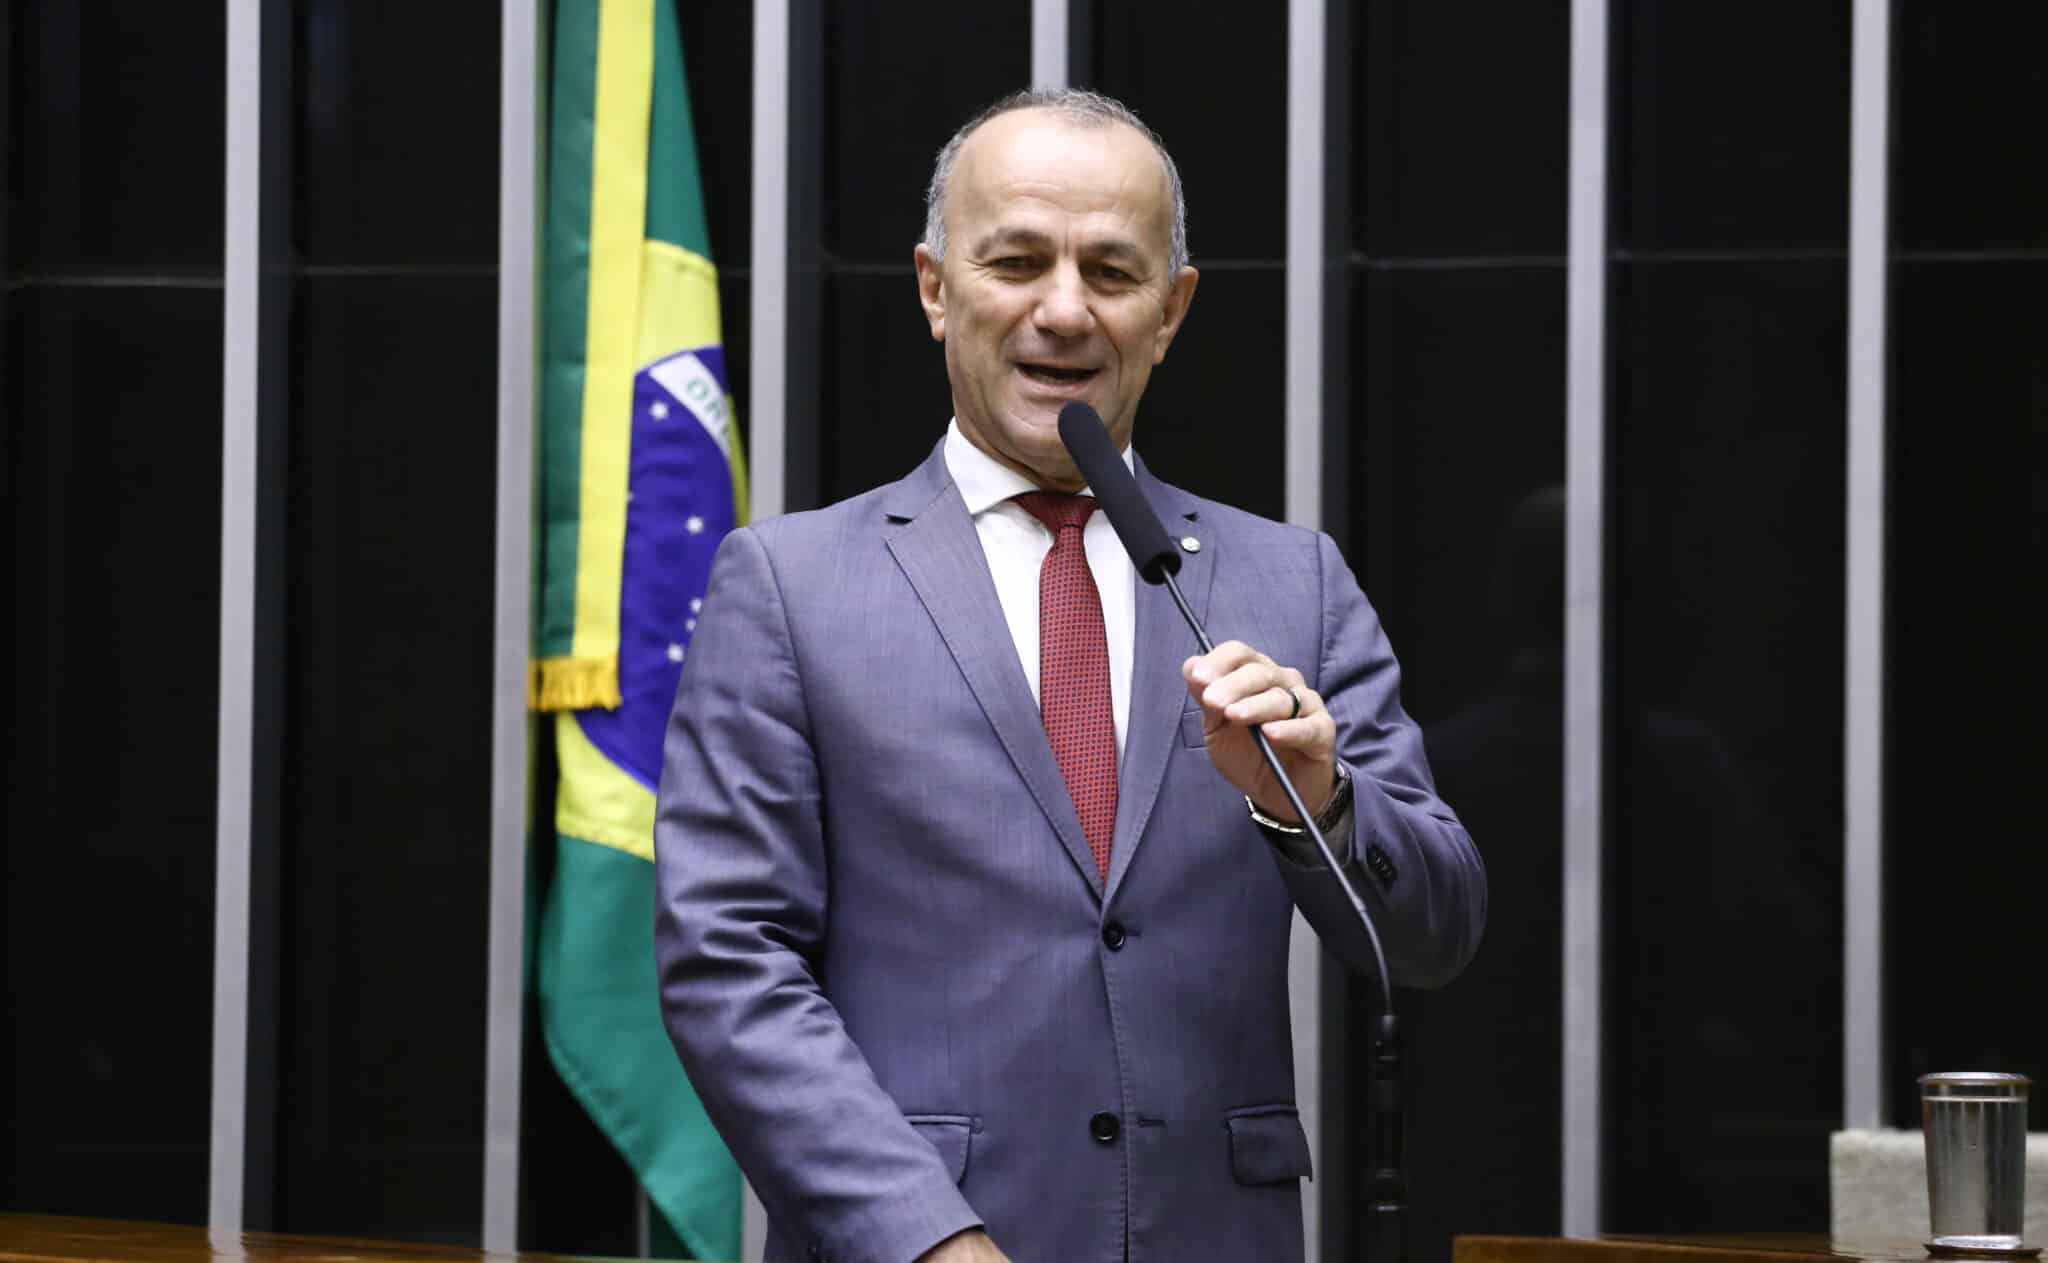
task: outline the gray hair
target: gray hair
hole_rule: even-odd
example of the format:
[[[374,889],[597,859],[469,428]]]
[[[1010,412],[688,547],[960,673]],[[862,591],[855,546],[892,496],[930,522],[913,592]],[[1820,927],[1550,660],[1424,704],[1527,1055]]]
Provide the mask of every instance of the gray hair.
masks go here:
[[[1164,166],[1168,182],[1172,216],[1168,263],[1169,282],[1188,266],[1185,195],[1177,167],[1158,135],[1122,102],[1101,94],[1078,88],[1022,90],[1001,98],[963,125],[939,151],[926,196],[927,210],[924,241],[936,262],[944,260],[947,242],[944,214],[945,196],[957,157],[967,137],[996,116],[1023,109],[1041,108],[1053,111],[1064,121],[1083,126],[1100,126],[1118,122],[1136,131],[1150,142]]]

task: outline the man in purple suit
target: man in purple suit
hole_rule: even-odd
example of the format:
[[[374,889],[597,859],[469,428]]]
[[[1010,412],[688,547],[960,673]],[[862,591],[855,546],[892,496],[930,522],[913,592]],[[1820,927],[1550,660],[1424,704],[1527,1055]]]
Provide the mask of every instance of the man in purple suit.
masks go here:
[[[1399,983],[1433,987],[1458,973],[1477,945],[1485,917],[1485,873],[1466,831],[1434,791],[1418,731],[1399,705],[1397,666],[1371,608],[1329,539],[1201,499],[1154,479],[1129,448],[1139,403],[1194,297],[1179,176],[1159,140],[1118,102],[1064,90],[1007,97],[961,129],[939,156],[915,264],[922,307],[947,362],[954,418],[930,457],[907,478],[841,504],[735,531],[720,549],[669,729],[659,808],[657,939],[664,1017],[693,1083],[770,1213],[769,1257],[864,1261],[1300,1259],[1300,1184],[1311,1164],[1295,1103],[1285,970],[1292,908],[1299,907],[1340,958],[1370,969],[1367,941],[1251,743],[1261,726],[1373,912]],[[1137,577],[1057,436],[1057,414],[1075,399],[1091,403],[1184,552],[1182,587],[1211,627],[1240,638],[1198,657],[1167,595]]]

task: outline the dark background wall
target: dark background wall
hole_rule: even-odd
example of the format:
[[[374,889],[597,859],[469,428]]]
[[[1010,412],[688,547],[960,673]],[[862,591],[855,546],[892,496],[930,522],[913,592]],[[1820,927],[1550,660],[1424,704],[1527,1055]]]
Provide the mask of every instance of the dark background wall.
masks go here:
[[[490,708],[489,637],[496,400],[498,45],[496,14],[486,5],[392,9],[317,0],[291,6],[291,361],[287,547],[287,734],[275,1216],[283,1230],[463,1239],[481,1214],[483,1087],[476,1060],[483,1043],[489,751],[470,724]]]
[[[220,525],[224,32],[221,5],[193,14],[104,2],[7,5],[0,15],[0,462],[0,592],[4,592],[4,792],[0,805],[0,1002],[6,1014],[0,1061],[0,1207],[77,1208],[186,1221],[204,1219],[209,1125]]]
[[[2039,717],[2048,706],[2040,595],[2048,538],[2048,290],[2048,169],[2033,159],[2024,121],[2048,111],[2048,71],[2022,51],[2048,34],[2048,17],[2034,8],[2008,22],[1977,21],[1947,6],[1920,2],[1903,7],[1897,32],[1893,225],[1889,630],[1893,638],[1889,726],[1890,1038],[1895,1115],[1911,1117],[1913,1075],[1969,1064],[2012,1067],[2042,1083],[2048,1074],[2048,1019],[2039,1005],[2014,1002],[2013,985],[2029,986],[2042,955],[2011,932],[2030,921],[2045,874],[2035,790],[2048,755]]]
[[[1606,1225],[1618,1231],[1826,1226],[1825,1136],[1839,1122],[1844,334],[1850,6],[1614,4],[1611,36]],[[5,478],[5,873],[0,1208],[202,1221],[206,1210],[218,592],[224,32],[219,9],[15,0],[0,11],[0,478]],[[499,34],[494,4],[406,10],[302,0],[291,11],[291,417],[275,1225],[288,1230],[474,1241],[480,1211]],[[1332,529],[1397,645],[1448,797],[1473,825],[1494,879],[1494,923],[1473,971],[1454,990],[1410,996],[1412,1166],[1417,1258],[1442,1259],[1452,1230],[1552,1232],[1558,1227],[1563,332],[1569,7],[1379,0],[1331,6],[1326,444]],[[2025,807],[2042,760],[2039,582],[2048,438],[2048,194],[2033,122],[2048,115],[2034,11],[1895,6],[1890,441],[1889,950],[1892,1122],[1912,1125],[1911,1073],[1990,1065],[2048,1075],[2048,1018],[2013,999],[2046,861]],[[939,352],[913,294],[910,253],[930,159],[952,127],[1029,74],[1028,4],[796,5],[792,129],[816,165],[792,172],[791,508],[895,476],[935,441],[948,410]],[[1191,245],[1203,275],[1189,325],[1145,402],[1139,449],[1166,477],[1276,516],[1282,509],[1285,23],[1237,7],[1075,3],[1073,80],[1129,99],[1162,132],[1187,180]],[[729,356],[744,426],[750,384],[751,5],[681,7]],[[525,1054],[522,1245],[631,1253],[634,1188],[627,1170],[555,1082],[536,1035]],[[1356,1072],[1371,989],[1333,978],[1331,1142],[1317,1190],[1336,1257],[1354,1257],[1365,1127]]]
[[[1403,660],[1403,699],[1422,726],[1439,786],[1480,842],[1493,892],[1484,947],[1457,986],[1437,993],[1400,993],[1408,1070],[1408,1149],[1416,1258],[1446,1259],[1451,1232],[1557,1232],[1560,1179],[1562,702],[1565,252],[1569,5],[1476,6],[1402,0],[1354,8],[1332,34],[1352,55],[1332,62],[1331,278],[1343,307],[1331,364],[1334,463],[1343,480],[1334,527]],[[1379,1000],[1372,982],[1335,975],[1325,992],[1333,1105],[1322,1197],[1334,1258],[1362,1257],[1355,1210],[1364,1204],[1369,1132],[1362,1066]]]

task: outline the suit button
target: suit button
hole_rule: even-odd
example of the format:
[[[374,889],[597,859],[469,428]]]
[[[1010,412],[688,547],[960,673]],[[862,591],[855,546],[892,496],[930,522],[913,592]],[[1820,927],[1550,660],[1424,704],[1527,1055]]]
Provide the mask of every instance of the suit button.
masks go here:
[[[1120,1133],[1120,1123],[1116,1116],[1106,1111],[1093,1115],[1088,1123],[1091,1136],[1098,1142],[1106,1145],[1115,1143]]]
[[[1103,928],[1101,932],[1101,940],[1107,948],[1113,951],[1120,950],[1126,939],[1126,932],[1119,922],[1110,921]]]

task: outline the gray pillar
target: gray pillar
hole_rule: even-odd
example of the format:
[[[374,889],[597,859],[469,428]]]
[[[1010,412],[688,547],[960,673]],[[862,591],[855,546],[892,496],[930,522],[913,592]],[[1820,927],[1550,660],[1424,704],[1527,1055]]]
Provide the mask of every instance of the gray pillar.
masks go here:
[[[1857,0],[1854,11],[1852,62],[1847,439],[1844,730],[1844,883],[1843,1124],[1851,1128],[1876,1128],[1884,1123],[1883,860],[1885,533],[1886,284],[1888,265],[1888,135],[1890,7],[1886,0]]]
[[[1284,468],[1286,520],[1315,530],[1322,526],[1323,301],[1325,179],[1324,0],[1289,0],[1287,71]],[[1325,1171],[1322,1078],[1321,946],[1318,939],[1296,911],[1290,941],[1289,984],[1297,1104],[1318,1172]],[[1302,1197],[1305,1258],[1316,1261],[1323,1254],[1319,1196]]]
[[[527,691],[531,646],[532,522],[537,408],[541,137],[540,8],[535,0],[504,0],[501,11],[501,129],[496,482],[495,491],[489,910],[487,951],[482,1243],[490,1252],[517,1250],[522,1052],[525,1028],[524,954],[532,724],[527,710]]]
[[[275,1185],[279,912],[278,888],[283,802],[284,595],[289,301],[290,77],[289,10],[278,0],[227,0],[223,290],[222,546],[217,756],[215,959],[208,1220],[211,1228],[228,1234],[273,1227]]]
[[[1608,0],[1573,0],[1571,32],[1567,311],[1567,493],[1565,643],[1564,917],[1562,1103],[1562,1224],[1566,1235],[1590,1235],[1600,1228],[1602,1083],[1601,974],[1603,795],[1604,420],[1608,49]]]

